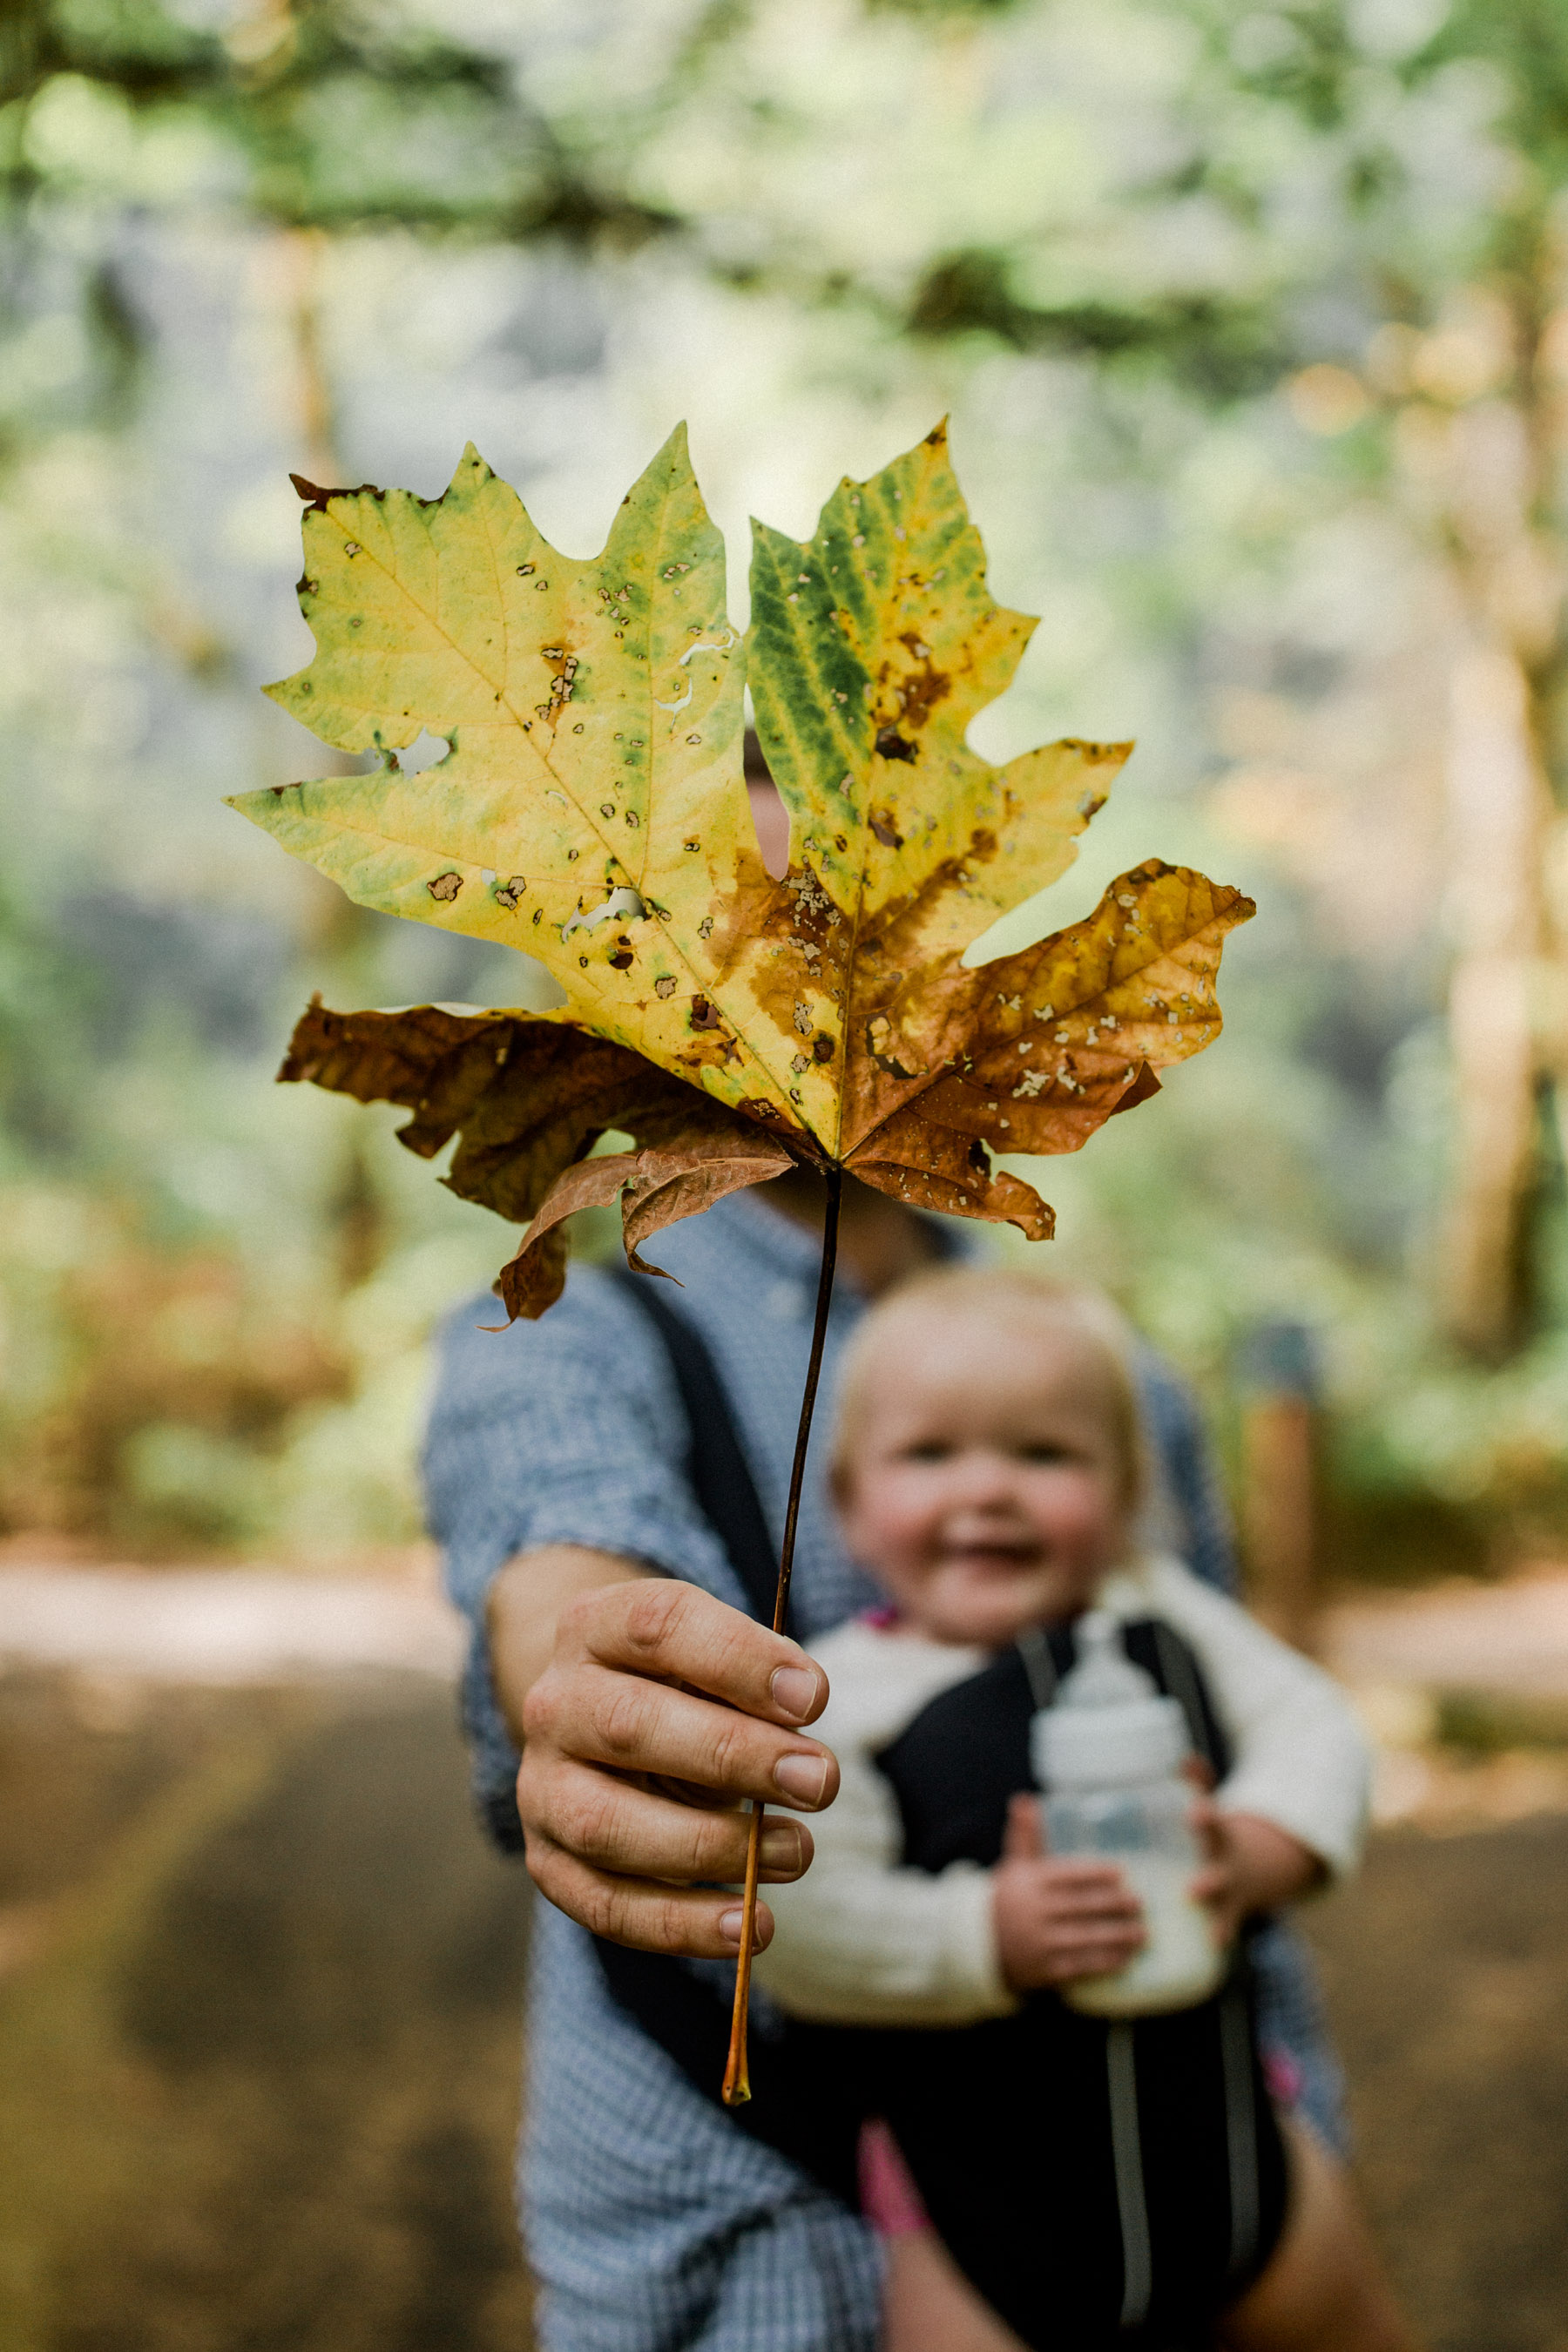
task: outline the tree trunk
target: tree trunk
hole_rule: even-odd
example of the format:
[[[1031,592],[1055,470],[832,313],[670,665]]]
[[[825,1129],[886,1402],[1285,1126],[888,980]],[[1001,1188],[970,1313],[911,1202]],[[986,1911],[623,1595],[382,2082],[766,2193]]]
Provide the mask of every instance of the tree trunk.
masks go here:
[[[1457,953],[1449,992],[1449,1024],[1457,1099],[1456,1164],[1443,1262],[1446,1316],[1456,1337],[1479,1354],[1500,1358],[1521,1339],[1528,1321],[1528,1222],[1535,1171],[1536,1059],[1531,1014],[1534,971],[1542,945],[1541,880],[1549,797],[1536,751],[1529,683],[1518,656],[1508,651],[1474,649],[1462,656],[1452,680],[1449,784]]]
[[[1275,1393],[1252,1399],[1243,1412],[1243,1534],[1248,1607],[1276,1635],[1301,1650],[1312,1647],[1317,1570],[1314,1411],[1310,1398],[1300,1394]]]
[[[1453,1184],[1442,1266],[1445,1312],[1452,1334],[1475,1353],[1497,1360],[1524,1341],[1532,1323],[1531,1229],[1537,1192],[1537,1092],[1545,1058],[1537,1003],[1552,941],[1545,904],[1544,863],[1552,798],[1546,765],[1552,701],[1563,674],[1563,570],[1556,499],[1561,467],[1562,397],[1548,360],[1563,259],[1549,219],[1516,226],[1510,255],[1489,287],[1473,289],[1476,329],[1508,389],[1462,405],[1452,420],[1446,521],[1470,633],[1452,677],[1448,772],[1455,945],[1448,1012],[1457,1099]]]

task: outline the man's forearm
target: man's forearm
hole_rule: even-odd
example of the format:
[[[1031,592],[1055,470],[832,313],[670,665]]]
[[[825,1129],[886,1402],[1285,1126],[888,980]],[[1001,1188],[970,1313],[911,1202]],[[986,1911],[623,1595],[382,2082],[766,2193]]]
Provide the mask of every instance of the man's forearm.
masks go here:
[[[552,1661],[559,1612],[574,1598],[591,1590],[647,1576],[653,1572],[635,1559],[572,1545],[544,1546],[516,1555],[499,1570],[487,1597],[486,1612],[494,1689],[510,1734],[520,1749],[522,1744],[522,1707],[529,1691]]]

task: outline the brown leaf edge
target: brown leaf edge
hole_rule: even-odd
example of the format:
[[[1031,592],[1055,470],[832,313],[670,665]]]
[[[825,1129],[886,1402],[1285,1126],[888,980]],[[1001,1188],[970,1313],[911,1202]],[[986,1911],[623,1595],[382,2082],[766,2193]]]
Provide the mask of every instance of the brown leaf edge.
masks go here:
[[[584,1206],[610,1203],[620,1195],[626,1257],[633,1270],[658,1276],[666,1272],[641,1256],[640,1244],[661,1228],[704,1210],[727,1194],[779,1175],[796,1163],[794,1156],[764,1134],[700,1133],[691,1129],[671,1134],[658,1146],[584,1160],[567,1169],[552,1186],[511,1260],[501,1269],[499,1288],[510,1318],[537,1318],[560,1295],[564,1280],[565,1253],[559,1229],[564,1218]]]
[[[280,1082],[310,1082],[365,1102],[386,1100],[413,1111],[397,1139],[422,1157],[433,1158],[458,1136],[458,1150],[442,1181],[458,1193],[528,1227],[498,1285],[510,1317],[537,1318],[561,1295],[566,1270],[564,1219],[579,1207],[613,1202],[624,1188],[623,1227],[628,1262],[643,1272],[662,1273],[641,1257],[638,1245],[658,1231],[731,1192],[783,1172],[806,1155],[631,1051],[565,1024],[509,1012],[469,1012],[426,1004],[391,1012],[334,1013],[317,996],[300,1019],[278,1076]],[[636,1151],[587,1158],[601,1136],[615,1130],[632,1135]]]
[[[1154,859],[1112,880],[1091,914],[1031,947],[978,968],[962,1005],[960,1049],[849,1153],[844,1165],[862,1181],[916,1207],[1016,1224],[1031,1240],[1051,1236],[1055,1215],[1032,1185],[1005,1170],[993,1171],[992,1154],[1048,1155],[1078,1150],[1110,1118],[1160,1091],[1159,1069],[1204,1050],[1222,1027],[1215,985],[1225,936],[1256,910],[1241,891]],[[952,988],[952,973],[934,975],[931,986]]]

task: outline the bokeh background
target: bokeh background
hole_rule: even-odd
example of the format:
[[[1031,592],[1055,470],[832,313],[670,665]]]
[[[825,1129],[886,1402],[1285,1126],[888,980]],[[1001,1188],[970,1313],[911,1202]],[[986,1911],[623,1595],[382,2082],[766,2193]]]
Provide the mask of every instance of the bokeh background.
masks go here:
[[[0,755],[6,777],[0,924],[0,2352],[526,2345],[506,2203],[524,1903],[468,1828],[414,1467],[432,1321],[496,1268],[507,1235],[391,1145],[395,1118],[270,1082],[290,1021],[313,989],[336,1004],[529,1002],[526,961],[358,910],[220,805],[222,794],[325,772],[334,761],[258,691],[306,661],[295,473],[439,492],[470,437],[557,543],[584,555],[678,416],[731,553],[731,617],[744,620],[747,514],[805,535],[839,475],[871,473],[944,415],[1001,600],[1043,616],[1014,689],[973,730],[995,758],[1065,732],[1140,744],[1072,872],[1029,911],[1037,932],[1086,912],[1110,875],[1145,855],[1189,860],[1255,894],[1260,916],[1226,950],[1226,1036],[1148,1108],[1043,1174],[1060,1217],[1053,1261],[1104,1280],[1200,1386],[1263,1580],[1290,1575],[1291,1501],[1312,1481],[1313,1626],[1385,1742],[1384,1831],[1363,1888],[1322,1915],[1339,2030],[1354,2060],[1368,2195],[1431,2340],[1461,2352],[1568,2347],[1568,2008],[1553,1962],[1568,1914],[1568,16],[1560,0],[9,0],[0,16]],[[371,1591],[430,1630],[293,1655],[263,1633],[171,1664],[176,1636],[63,1634],[44,1587],[87,1613],[198,1568],[288,1616],[291,1590]]]

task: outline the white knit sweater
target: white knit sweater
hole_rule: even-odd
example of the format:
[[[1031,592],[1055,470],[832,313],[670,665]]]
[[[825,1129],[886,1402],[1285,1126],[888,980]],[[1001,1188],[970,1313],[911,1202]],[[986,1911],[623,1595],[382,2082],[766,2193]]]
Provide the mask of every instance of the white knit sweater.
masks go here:
[[[990,1872],[961,1860],[936,1874],[901,1865],[902,1828],[892,1788],[872,1761],[942,1691],[983,1669],[987,1654],[856,1620],[812,1646],[832,1685],[828,1707],[812,1729],[836,1751],[842,1772],[839,1797],[812,1826],[816,1858],[801,1882],[766,1890],[777,1932],[753,1965],[758,1982],[791,2013],[832,2023],[951,2027],[1011,2012],[1018,2004],[1000,1976],[992,1921]],[[1096,1602],[1124,1621],[1152,1614],[1168,1622],[1195,1651],[1236,1761],[1215,1799],[1226,1809],[1262,1816],[1300,1839],[1337,1878],[1357,1862],[1365,1829],[1371,1769],[1367,1745],[1349,1705],[1325,1673],[1267,1633],[1237,1603],[1194,1578],[1173,1559],[1160,1558],[1108,1580]]]

